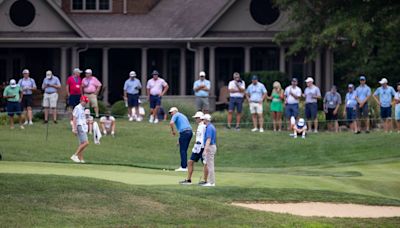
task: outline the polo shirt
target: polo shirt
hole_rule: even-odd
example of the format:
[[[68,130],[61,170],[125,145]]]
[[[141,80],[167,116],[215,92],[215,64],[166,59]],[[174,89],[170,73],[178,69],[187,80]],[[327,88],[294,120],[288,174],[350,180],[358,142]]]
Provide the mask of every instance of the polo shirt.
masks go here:
[[[12,98],[7,98],[7,101],[12,102],[19,102],[20,98],[21,87],[18,85],[15,86],[17,87],[11,87],[10,85],[6,87],[3,92],[3,96],[16,96]]]
[[[202,97],[208,97],[209,95],[209,91],[211,87],[211,84],[209,80],[203,79],[205,80],[199,80],[195,81],[193,86],[193,90],[198,87],[204,85],[205,85],[207,89],[208,87],[208,91],[200,90],[199,89],[196,93],[195,91],[195,96]]]
[[[159,78],[156,80],[152,79],[148,80],[146,88],[150,90],[150,95],[157,96],[159,96],[162,92],[164,87],[166,87],[168,85],[163,78]]]
[[[239,88],[243,89],[243,91],[245,91],[245,82],[242,80],[241,80],[237,82],[235,81],[237,80],[233,80],[229,82],[228,87],[229,90],[233,89],[238,90],[239,90]],[[230,91],[230,97],[243,98],[244,96],[244,92],[236,92],[232,93]]]
[[[42,87],[43,88],[45,93],[54,93],[58,91],[58,89],[53,87],[46,87],[45,89],[45,87],[47,84],[52,85],[56,85],[60,86],[61,84],[59,78],[56,76],[52,76],[49,80],[47,77],[43,80]]]
[[[333,94],[330,90],[329,92],[327,92],[324,98],[324,103],[325,103],[327,108],[332,109],[336,108],[336,107],[342,103],[340,94],[336,92],[334,93]]]
[[[355,91],[351,92],[351,93],[349,92],[347,93],[345,99],[346,108],[355,108],[357,106],[356,93]]]
[[[106,129],[110,129],[112,125],[112,124],[115,120],[116,119],[112,116],[108,116],[110,117],[108,118],[105,116],[104,116],[100,118],[100,122],[104,124],[104,126]]]
[[[89,76],[91,77],[86,77],[82,79],[82,85],[80,86],[83,86],[83,92],[88,94],[95,93],[98,87],[102,86],[101,82],[94,76]]]
[[[23,89],[26,88],[36,88],[36,84],[34,79],[29,77],[27,78],[23,78],[19,80],[18,84],[21,88],[23,92],[24,95],[31,95],[33,93],[32,89]]]
[[[362,86],[361,85],[357,87],[355,91],[356,91],[356,96],[357,96],[359,100],[364,101],[367,97],[371,95],[371,91],[370,87],[366,85]]]
[[[216,130],[215,126],[211,123],[210,123],[206,126],[206,130],[204,136],[204,145],[205,145],[208,138],[210,138],[210,140],[211,138],[210,145],[216,145]]]
[[[249,85],[246,91],[250,96],[250,102],[257,102],[257,103],[262,101],[262,98],[265,93],[267,93],[267,91],[265,87],[262,83],[258,82],[256,83],[258,84],[253,84],[253,83]]]
[[[400,101],[400,92],[396,92],[394,99]],[[399,107],[400,107],[400,103],[399,103],[394,106]]]
[[[380,103],[381,103],[381,107],[391,107],[392,99],[395,95],[396,92],[395,91],[393,87],[389,86],[388,86],[385,88],[381,86],[375,91],[374,95],[379,97]]]
[[[299,99],[296,99],[296,98],[291,95],[291,93],[295,94],[298,98],[300,98],[301,94],[302,94],[302,90],[297,86],[293,88],[293,86],[289,86],[285,89],[284,94],[286,98],[287,104],[297,104],[299,103]]]
[[[192,130],[191,126],[187,118],[184,114],[177,112],[172,117],[170,123],[174,123],[177,129],[180,133],[187,130]]]
[[[79,104],[73,109],[73,113],[72,114],[76,119],[77,126],[85,126],[87,125],[87,121],[85,113],[84,114],[85,107],[84,107],[80,104]]]
[[[139,93],[139,89],[143,88],[142,87],[141,83],[138,79],[134,78],[133,79],[129,79],[125,81],[124,86],[124,91],[125,91],[129,94],[133,94],[131,95],[137,94]]]
[[[320,90],[317,86],[313,85],[314,86],[308,87],[304,90],[305,98],[305,103],[317,103],[317,99],[312,97],[315,96],[321,96],[321,94]]]
[[[76,77],[72,75],[70,76],[69,76],[66,83],[69,87],[69,94],[72,95],[80,95],[81,93],[81,85],[82,81],[80,77]]]

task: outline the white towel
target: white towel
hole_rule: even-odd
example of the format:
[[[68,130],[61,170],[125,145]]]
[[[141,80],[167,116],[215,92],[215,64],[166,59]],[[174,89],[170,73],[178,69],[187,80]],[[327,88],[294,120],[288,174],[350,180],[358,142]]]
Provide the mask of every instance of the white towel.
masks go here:
[[[93,124],[93,131],[94,143],[96,144],[100,144],[100,140],[102,136],[98,123],[95,121]]]

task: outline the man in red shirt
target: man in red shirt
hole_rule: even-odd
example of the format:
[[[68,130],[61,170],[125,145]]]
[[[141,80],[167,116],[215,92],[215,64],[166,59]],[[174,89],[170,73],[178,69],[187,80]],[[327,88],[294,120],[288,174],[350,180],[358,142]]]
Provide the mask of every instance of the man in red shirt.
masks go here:
[[[68,112],[71,114],[74,107],[80,103],[81,93],[81,79],[80,75],[82,72],[79,68],[75,68],[72,75],[68,77],[66,84],[66,89],[68,100]],[[72,119],[72,114],[71,116],[71,121]]]

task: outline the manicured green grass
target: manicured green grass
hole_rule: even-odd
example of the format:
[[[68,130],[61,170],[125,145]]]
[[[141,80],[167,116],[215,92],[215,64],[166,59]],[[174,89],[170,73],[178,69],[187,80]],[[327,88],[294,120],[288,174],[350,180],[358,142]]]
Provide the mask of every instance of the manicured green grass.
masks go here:
[[[350,133],[335,134],[329,133],[311,134],[306,140],[290,138],[287,132],[277,133],[251,133],[247,128],[239,132],[218,128],[218,150],[216,158],[217,176],[217,188],[207,189],[197,186],[179,186],[177,182],[185,178],[186,174],[168,171],[179,166],[179,155],[175,137],[171,136],[167,124],[151,125],[147,123],[133,123],[118,119],[116,138],[104,137],[100,145],[91,144],[85,154],[86,164],[73,164],[69,158],[77,146],[77,139],[72,133],[66,121],[61,121],[59,125],[50,124],[48,141],[45,140],[46,126],[39,123],[24,130],[16,129],[12,131],[4,126],[0,128],[0,152],[5,160],[0,162],[0,225],[16,227],[38,226],[42,227],[77,226],[176,226],[182,224],[193,227],[243,227],[288,226],[302,227],[339,226],[374,227],[379,226],[400,227],[400,218],[386,219],[333,219],[311,218],[260,212],[235,207],[228,204],[237,201],[281,201],[285,202],[314,201],[355,203],[377,205],[400,205],[400,152],[396,143],[400,135],[375,132],[370,134],[354,135]],[[199,180],[201,174],[197,163],[193,181]]]

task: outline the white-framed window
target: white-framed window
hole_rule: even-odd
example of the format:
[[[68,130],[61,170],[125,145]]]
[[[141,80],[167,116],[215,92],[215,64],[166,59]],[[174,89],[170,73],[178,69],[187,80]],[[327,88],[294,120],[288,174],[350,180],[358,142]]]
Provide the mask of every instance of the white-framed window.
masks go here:
[[[97,11],[104,12],[108,12],[112,11],[112,0],[71,0],[71,11],[80,12],[85,11],[94,12],[92,11],[99,12]]]

